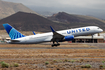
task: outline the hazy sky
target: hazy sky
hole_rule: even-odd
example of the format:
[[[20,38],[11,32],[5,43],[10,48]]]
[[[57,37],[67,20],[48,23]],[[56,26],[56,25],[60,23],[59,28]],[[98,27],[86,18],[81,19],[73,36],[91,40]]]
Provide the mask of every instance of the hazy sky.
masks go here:
[[[57,12],[62,11],[66,12],[70,14],[70,13],[77,14],[89,15],[94,16],[105,19],[105,0],[5,0],[3,1],[8,1],[17,3],[21,3],[35,11],[44,12]]]

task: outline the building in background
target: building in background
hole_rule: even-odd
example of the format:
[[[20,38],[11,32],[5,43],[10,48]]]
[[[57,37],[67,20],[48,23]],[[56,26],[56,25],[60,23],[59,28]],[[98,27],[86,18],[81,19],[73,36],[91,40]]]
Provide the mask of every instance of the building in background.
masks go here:
[[[92,36],[80,36],[73,38],[75,39],[69,42],[72,43],[105,43],[105,33],[100,33],[102,34],[97,34],[93,35],[93,39],[92,40]]]

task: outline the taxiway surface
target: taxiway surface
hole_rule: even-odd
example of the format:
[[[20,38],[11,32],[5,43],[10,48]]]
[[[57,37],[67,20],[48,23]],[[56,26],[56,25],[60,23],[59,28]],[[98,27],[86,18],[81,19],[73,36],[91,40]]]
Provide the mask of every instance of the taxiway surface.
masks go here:
[[[51,44],[49,43],[44,43],[39,45],[47,45],[47,47],[42,47],[44,46],[40,47],[42,46],[38,47],[0,47],[0,49],[105,49],[105,43],[82,43],[80,44],[91,46],[89,47],[71,47],[71,44],[67,43],[61,43],[61,45],[66,46],[64,45],[68,45],[68,47],[58,47],[60,46],[55,47],[51,47]],[[93,46],[95,47],[92,47]]]

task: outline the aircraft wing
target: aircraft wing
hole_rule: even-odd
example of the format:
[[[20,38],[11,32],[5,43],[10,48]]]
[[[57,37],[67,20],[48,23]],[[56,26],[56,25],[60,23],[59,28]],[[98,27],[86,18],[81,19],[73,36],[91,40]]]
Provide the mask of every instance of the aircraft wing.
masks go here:
[[[53,37],[51,41],[56,42],[60,42],[58,41],[63,40],[64,36],[60,34],[55,31],[54,30],[50,25],[50,27],[53,33]]]

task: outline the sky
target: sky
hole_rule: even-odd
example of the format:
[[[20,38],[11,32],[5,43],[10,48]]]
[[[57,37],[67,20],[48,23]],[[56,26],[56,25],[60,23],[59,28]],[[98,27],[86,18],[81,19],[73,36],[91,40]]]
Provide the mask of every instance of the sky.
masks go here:
[[[17,3],[21,3],[33,10],[38,13],[46,13],[46,14],[50,13],[65,12],[70,13],[68,14],[73,14],[86,15],[93,16],[103,19],[105,19],[105,0],[2,0],[5,1],[13,2]]]

